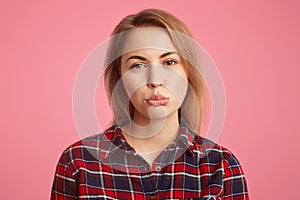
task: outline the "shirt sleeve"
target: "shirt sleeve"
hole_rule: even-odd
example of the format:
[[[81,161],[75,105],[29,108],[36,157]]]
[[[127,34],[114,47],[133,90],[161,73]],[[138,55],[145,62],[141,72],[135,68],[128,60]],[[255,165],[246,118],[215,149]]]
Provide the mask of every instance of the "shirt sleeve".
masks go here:
[[[231,155],[228,160],[228,166],[225,170],[224,179],[224,191],[223,196],[224,200],[249,200],[247,186],[243,170],[236,157],[232,154]]]
[[[76,178],[74,174],[76,170],[70,159],[70,151],[64,151],[64,152],[60,158],[56,168],[55,176],[54,179],[51,194],[51,200],[71,200],[78,199],[78,184]]]

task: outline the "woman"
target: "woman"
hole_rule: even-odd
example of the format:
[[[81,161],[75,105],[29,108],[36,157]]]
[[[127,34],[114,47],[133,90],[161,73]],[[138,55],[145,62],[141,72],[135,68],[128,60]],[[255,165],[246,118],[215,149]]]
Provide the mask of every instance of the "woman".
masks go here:
[[[155,9],[146,9],[137,14],[125,17],[116,27],[112,34],[106,57],[106,67],[104,76],[107,93],[112,107],[114,120],[111,126],[102,133],[84,139],[68,147],[63,153],[58,164],[52,190],[51,199],[199,199],[248,199],[247,187],[242,169],[237,159],[229,150],[203,138],[199,135],[207,90],[200,68],[201,62],[197,47],[192,39],[192,35],[184,24],[174,16],[164,11]]]

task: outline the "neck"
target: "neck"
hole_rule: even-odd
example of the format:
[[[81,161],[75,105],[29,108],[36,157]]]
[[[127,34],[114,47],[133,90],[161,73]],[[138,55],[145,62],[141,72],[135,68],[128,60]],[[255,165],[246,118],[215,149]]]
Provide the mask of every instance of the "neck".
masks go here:
[[[150,122],[145,120],[141,121],[142,117],[138,115],[134,115],[133,119],[133,123],[129,124],[126,126],[122,127],[124,133],[124,136],[130,145],[139,153],[149,153],[154,152],[161,151],[175,139],[177,135],[179,127],[178,116],[178,110],[165,118],[159,119],[152,119]]]

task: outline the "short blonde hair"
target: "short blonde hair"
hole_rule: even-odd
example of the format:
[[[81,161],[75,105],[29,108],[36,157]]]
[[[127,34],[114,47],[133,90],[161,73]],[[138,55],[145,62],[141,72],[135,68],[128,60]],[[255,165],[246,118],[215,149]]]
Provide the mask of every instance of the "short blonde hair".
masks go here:
[[[130,15],[122,19],[118,25],[115,28],[111,35],[112,37],[114,36],[136,28],[149,27],[155,27],[162,28],[168,31],[168,33],[173,43],[179,54],[183,58],[182,60],[184,68],[187,74],[189,84],[186,96],[179,110],[179,119],[183,119],[193,131],[200,133],[201,124],[203,117],[205,104],[207,93],[207,87],[203,76],[200,70],[199,71],[201,65],[199,51],[197,44],[194,41],[192,35],[189,30],[183,22],[173,15],[165,11],[157,9],[146,9],[136,14]],[[134,109],[133,105],[129,102],[129,98],[125,100],[112,95],[117,84],[121,77],[121,56],[115,59],[114,55],[121,55],[121,52],[115,52],[117,51],[121,51],[125,39],[116,38],[111,40],[107,51],[106,60],[106,68],[104,74],[104,82],[108,98],[110,102],[115,98],[119,101],[118,104],[129,103],[129,111],[128,115],[132,117]],[[113,103],[112,108],[114,115],[114,119],[113,123],[120,120],[120,118],[125,116],[117,114],[117,112],[123,112],[118,108],[114,108]],[[123,91],[119,91],[114,95],[119,95],[123,97],[125,93],[125,88]],[[176,32],[180,33],[182,34],[176,34]]]

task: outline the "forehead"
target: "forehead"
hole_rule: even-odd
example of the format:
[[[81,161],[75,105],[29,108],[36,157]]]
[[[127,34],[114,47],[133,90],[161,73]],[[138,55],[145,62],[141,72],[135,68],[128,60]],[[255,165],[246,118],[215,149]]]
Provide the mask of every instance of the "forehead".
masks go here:
[[[146,27],[148,28],[140,28],[134,29],[129,32],[128,33],[124,43],[122,54],[126,54],[126,53],[141,49],[156,49],[166,51],[177,52],[176,48],[174,46],[168,33],[164,29],[158,28]]]

